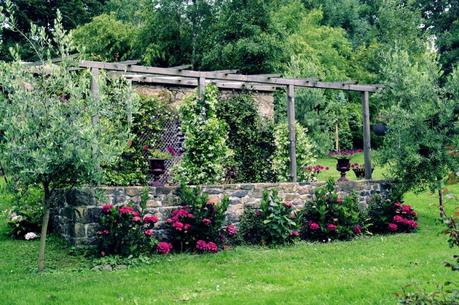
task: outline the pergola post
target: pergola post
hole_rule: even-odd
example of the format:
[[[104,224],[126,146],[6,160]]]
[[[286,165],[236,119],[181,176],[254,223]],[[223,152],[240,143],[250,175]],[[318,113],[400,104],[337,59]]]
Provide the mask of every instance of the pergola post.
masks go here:
[[[205,83],[206,79],[203,77],[199,77],[198,85],[199,97],[200,98],[202,98],[204,96],[205,92]]]
[[[294,85],[288,85],[287,90],[288,107],[287,112],[288,121],[289,143],[290,168],[290,177],[292,182],[296,182],[297,180],[296,143],[295,119],[295,98]]]
[[[362,102],[363,124],[363,141],[364,159],[365,175],[365,179],[372,179],[372,168],[370,152],[371,152],[370,126],[370,121],[369,98],[369,91],[362,91]]]
[[[99,80],[100,70],[97,68],[92,68],[91,71],[91,92],[93,99],[94,106],[96,110],[95,116],[94,114],[92,118],[92,123],[93,127],[97,126],[99,123],[99,118],[98,111],[100,96],[99,84]],[[95,156],[97,149],[97,147],[93,147],[93,156]],[[98,162],[96,165],[96,169],[100,171],[100,165]]]

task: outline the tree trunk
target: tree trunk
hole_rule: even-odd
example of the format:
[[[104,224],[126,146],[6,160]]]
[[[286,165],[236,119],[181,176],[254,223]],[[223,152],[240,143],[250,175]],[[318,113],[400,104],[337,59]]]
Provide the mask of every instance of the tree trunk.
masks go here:
[[[45,250],[47,231],[49,220],[50,214],[49,201],[50,195],[49,184],[47,183],[43,183],[44,193],[44,213],[42,221],[42,226],[40,238],[40,244],[38,262],[38,270],[39,272],[43,272],[45,267]]]
[[[438,190],[439,200],[439,206],[440,218],[442,218],[442,219],[446,217],[446,214],[444,204],[444,195],[442,189],[440,189]]]

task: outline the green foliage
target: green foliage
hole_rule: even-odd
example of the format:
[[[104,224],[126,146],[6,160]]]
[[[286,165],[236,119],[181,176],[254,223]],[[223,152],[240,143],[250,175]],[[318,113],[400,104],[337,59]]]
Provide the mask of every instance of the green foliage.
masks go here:
[[[182,161],[174,168],[175,175],[174,179],[190,184],[209,184],[223,181],[226,166],[232,153],[227,144],[227,129],[225,123],[217,117],[216,111],[218,92],[217,88],[213,84],[206,87],[203,98],[192,96],[186,99],[180,109],[181,127],[185,137],[184,148],[185,150]]]
[[[280,245],[293,242],[294,238],[300,235],[297,230],[298,225],[295,220],[296,216],[294,210],[293,205],[289,202],[282,203],[278,195],[278,191],[274,188],[272,191],[264,190],[259,209],[245,209],[241,219],[239,234],[244,241],[250,244],[257,244]]]
[[[282,203],[278,195],[278,191],[274,189],[269,193],[266,189],[263,193],[263,196],[260,205],[260,211],[262,215],[264,231],[263,243],[270,244],[283,244],[292,242],[295,237],[299,236],[297,229],[298,226],[295,220],[296,216],[291,202],[286,202]]]
[[[276,149],[273,158],[272,167],[278,181],[290,181],[290,167],[289,148],[288,127],[288,123],[280,123],[275,128],[274,136]],[[315,162],[314,153],[314,147],[306,134],[306,130],[300,124],[296,123],[295,126],[296,142],[297,170],[298,181],[310,181],[310,173],[305,170],[306,165],[311,165]]]
[[[428,188],[435,190],[440,189],[443,182],[443,178],[457,167],[457,159],[449,153],[448,148],[457,143],[458,134],[457,129],[457,115],[454,115],[454,107],[457,101],[443,98],[439,99],[438,76],[438,68],[431,55],[427,54],[420,60],[416,60],[405,51],[395,49],[385,56],[386,60],[383,64],[385,90],[377,96],[386,109],[381,113],[386,120],[389,130],[384,139],[383,151],[378,156],[380,163],[389,165],[389,172],[398,182],[401,192],[409,190],[421,190]]]
[[[228,125],[228,147],[234,151],[234,165],[231,167],[235,174],[235,182],[268,182],[274,179],[271,167],[271,160],[274,149],[274,139],[272,122],[267,119],[261,118],[252,96],[247,93],[243,93],[238,95],[234,95],[228,98],[221,99],[218,104],[217,115]]]
[[[315,192],[315,199],[310,202],[306,202],[304,208],[301,212],[300,216],[302,237],[305,239],[318,241],[341,240],[348,240],[358,235],[365,233],[367,223],[366,215],[359,208],[356,194],[351,194],[345,197],[340,196],[335,190],[335,183],[331,178],[324,187],[318,188]]]
[[[138,109],[132,115],[131,137],[124,149],[122,154],[118,157],[114,163],[103,167],[103,183],[107,185],[144,185],[148,182],[149,176],[148,166],[145,154],[144,144],[142,141],[142,136],[147,133],[152,140],[147,145],[154,148],[165,126],[165,123],[171,119],[174,114],[168,105],[168,101],[163,101],[157,98],[141,96],[138,105]]]
[[[119,61],[127,59],[131,57],[133,40],[135,33],[132,25],[118,20],[112,15],[103,14],[94,18],[91,22],[81,26],[72,32],[73,34],[74,40],[80,52],[95,60],[106,61]]]
[[[43,191],[39,188],[35,188],[35,187],[24,190],[17,190],[12,189],[12,186],[8,186],[8,191],[11,195],[13,205],[9,211],[8,220],[8,233],[11,237],[19,239],[24,239],[25,235],[30,232],[36,233],[40,231],[41,227],[41,222],[43,214]]]

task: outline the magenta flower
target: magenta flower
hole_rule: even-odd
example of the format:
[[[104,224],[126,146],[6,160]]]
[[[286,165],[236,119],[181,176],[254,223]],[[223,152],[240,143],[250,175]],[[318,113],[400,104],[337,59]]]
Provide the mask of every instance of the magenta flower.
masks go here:
[[[236,235],[238,230],[236,226],[231,224],[226,227],[226,232],[229,236],[233,236]]]
[[[182,231],[184,227],[184,224],[179,221],[175,221],[177,222],[174,222],[172,226],[174,226],[172,227],[178,231]]]
[[[147,216],[144,216],[143,220],[145,221],[143,222],[147,224],[152,223],[156,223],[158,221],[158,217],[153,215],[146,215]]]
[[[144,233],[146,236],[152,236],[153,234],[153,230],[151,229],[147,229],[149,230],[145,230]]]
[[[207,251],[215,253],[218,252],[218,246],[213,242],[208,242],[207,245]]]
[[[142,219],[140,217],[136,216],[134,217],[133,217],[132,221],[135,222],[141,222]]]
[[[119,210],[119,213],[122,215],[129,214],[133,212],[133,208],[128,206],[123,206],[125,207],[121,207]]]
[[[337,226],[333,224],[328,224],[327,226],[327,230],[330,232],[335,232],[337,228]]]
[[[390,231],[394,232],[398,230],[398,226],[397,225],[393,223],[389,223],[388,228]]]
[[[404,223],[405,219],[399,215],[397,215],[393,217],[393,221],[396,223]]]
[[[106,204],[102,206],[102,211],[104,214],[108,214],[113,207],[113,205],[111,204]]]
[[[156,251],[160,254],[166,254],[170,253],[172,249],[172,245],[170,243],[166,242],[159,242],[156,247]]]
[[[353,231],[356,235],[360,235],[362,232],[361,227],[360,225],[356,225],[355,227],[354,225]]]
[[[207,226],[208,226],[212,224],[212,221],[211,220],[207,218],[203,218],[202,221],[203,224]]]
[[[196,244],[196,249],[200,251],[206,251],[207,249],[207,243],[203,240],[198,240]]]
[[[293,231],[289,234],[291,237],[298,237],[300,235],[299,231],[295,230]]]
[[[319,230],[320,229],[320,225],[314,222],[310,221],[309,220],[308,226],[310,230],[315,231]]]

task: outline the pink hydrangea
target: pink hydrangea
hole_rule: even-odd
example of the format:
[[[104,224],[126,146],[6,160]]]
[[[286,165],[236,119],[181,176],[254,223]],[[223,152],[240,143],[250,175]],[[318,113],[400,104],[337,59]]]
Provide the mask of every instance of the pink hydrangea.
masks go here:
[[[353,227],[353,231],[356,235],[360,235],[362,232],[361,226],[359,225],[357,225]]]
[[[149,215],[145,215],[143,219],[146,224],[152,223],[156,223],[158,221],[158,217],[153,215],[147,214]]]
[[[208,226],[212,224],[212,221],[211,220],[207,218],[203,218],[202,221],[203,224],[207,226]]]
[[[142,219],[138,216],[136,216],[132,218],[132,221],[135,222],[141,222]]]
[[[196,244],[196,249],[200,251],[206,251],[207,249],[207,243],[203,240],[198,240]]]
[[[400,208],[401,207],[401,203],[399,202],[395,202],[394,205],[396,208]]]
[[[175,221],[177,222],[174,222],[172,226],[174,226],[172,227],[178,231],[182,231],[184,227],[184,224],[179,221]]]
[[[341,204],[343,202],[343,198],[342,197],[338,197],[336,201],[338,201],[336,202]]]
[[[237,227],[234,225],[231,224],[226,227],[226,232],[229,236],[233,236],[237,234]]]
[[[102,211],[104,214],[108,214],[113,207],[113,205],[111,204],[106,204],[102,206]]]
[[[298,237],[300,235],[299,231],[295,230],[293,231],[289,234],[291,237]]]
[[[333,224],[328,224],[327,226],[327,230],[330,232],[335,232],[337,228],[337,226]]]
[[[167,242],[159,242],[156,247],[156,251],[160,254],[167,254],[171,252],[172,248],[172,244],[171,244]]]
[[[412,220],[407,220],[403,223],[406,225],[411,229],[415,229],[417,228],[417,224],[416,221]]]
[[[411,214],[412,212],[412,207],[409,205],[402,205],[401,209],[402,213],[407,214]]]
[[[213,242],[208,242],[207,245],[207,251],[215,253],[218,252],[218,246]]]
[[[314,222],[310,221],[308,224],[309,229],[313,231],[318,231],[316,230],[320,229],[320,225]]]
[[[153,234],[153,230],[152,229],[148,229],[144,231],[144,234],[147,236],[152,236]]]
[[[391,223],[389,223],[388,228],[390,231],[394,232],[398,230],[398,228],[397,224]]]
[[[396,223],[404,223],[405,219],[399,215],[397,215],[393,217],[393,221]]]
[[[189,224],[184,224],[184,230],[187,231],[191,228],[191,225]]]
[[[119,213],[122,215],[129,214],[133,212],[133,208],[128,206],[123,206],[125,207],[121,207],[119,210]]]

